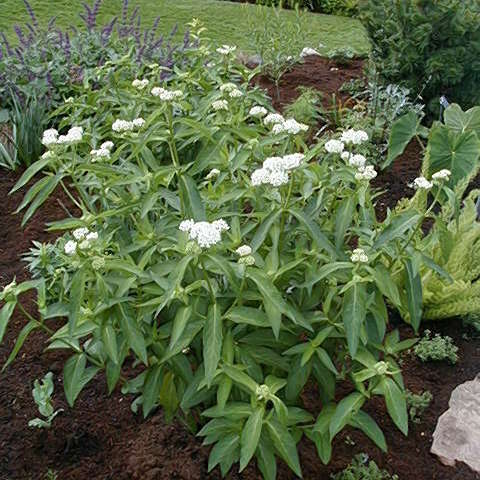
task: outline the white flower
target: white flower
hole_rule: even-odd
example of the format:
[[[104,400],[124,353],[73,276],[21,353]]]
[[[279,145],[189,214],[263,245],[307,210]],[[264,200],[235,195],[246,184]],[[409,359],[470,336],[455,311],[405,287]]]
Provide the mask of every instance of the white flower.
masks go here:
[[[272,129],[273,134],[278,134],[285,132],[294,135],[298,134],[302,131],[308,131],[308,126],[304,124],[298,122],[292,118],[284,121],[285,122],[275,124]]]
[[[243,96],[243,91],[242,93],[239,89],[235,89],[229,92],[229,96],[232,98],[238,98]]]
[[[220,174],[220,170],[219,170],[215,168],[209,172],[205,178],[208,180],[217,176]]]
[[[179,90],[167,90],[161,87],[155,87],[151,90],[151,94],[159,98],[163,101],[172,101],[182,97],[183,96],[183,92]]]
[[[100,147],[100,149],[111,151],[114,146],[114,143],[110,141],[105,141],[107,142],[102,143]]]
[[[304,159],[305,155],[300,153],[297,153],[293,154],[285,155],[282,159],[282,165],[285,170],[291,170],[298,167]]]
[[[81,127],[73,127],[71,128],[70,128],[66,135],[60,135],[58,138],[57,143],[60,144],[69,144],[76,143],[81,141],[83,137],[83,128]]]
[[[448,180],[451,175],[451,171],[447,169],[443,169],[437,172],[432,175],[432,180]]]
[[[425,177],[421,176],[416,178],[413,182],[413,187],[417,189],[423,189],[427,190],[432,188],[433,187],[433,183],[429,181],[425,178]]]
[[[341,136],[341,141],[347,144],[353,144],[357,145],[362,143],[366,141],[368,141],[368,135],[365,131],[361,130],[358,130],[351,129],[344,131]]]
[[[205,221],[195,222],[191,220],[182,221],[179,227],[180,231],[188,232],[190,240],[196,241],[197,245],[202,248],[209,248],[221,241],[221,233],[229,229],[228,224],[222,219],[220,219],[211,223]]]
[[[243,257],[251,255],[252,251],[251,247],[248,245],[243,245],[239,247],[238,247],[235,252],[241,257]]]
[[[195,223],[193,219],[188,219],[190,220],[185,220],[180,223],[179,229],[184,232],[188,232],[191,230]]]
[[[355,248],[357,249],[354,249],[350,258],[352,262],[359,263],[367,263],[368,261],[368,256],[366,255],[364,250],[360,248]]]
[[[145,123],[145,120],[142,118],[137,118],[133,120],[132,123],[134,127],[139,128],[143,127]]]
[[[70,240],[68,241],[67,241],[64,247],[64,252],[68,255],[72,255],[76,252],[77,246],[77,242],[73,241],[74,240]]]
[[[149,80],[148,79],[144,79],[140,80],[138,79],[136,79],[132,81],[132,86],[137,89],[142,90],[149,84]]]
[[[217,53],[224,55],[227,55],[234,52],[235,51],[237,47],[236,46],[222,45],[222,46],[216,49]]]
[[[268,114],[267,110],[264,107],[260,106],[255,106],[250,109],[249,114],[251,116],[258,117],[262,117]]]
[[[349,164],[350,165],[359,169],[361,169],[365,168],[366,163],[366,159],[363,155],[359,154],[354,154],[356,155],[351,155],[348,160]]]
[[[300,57],[304,58],[304,57],[312,55],[320,55],[320,53],[314,49],[310,47],[304,47],[300,54]]]
[[[325,150],[330,153],[342,153],[344,149],[344,143],[338,140],[332,139],[328,141],[327,141],[325,145]]]
[[[377,173],[372,165],[367,165],[367,166],[359,168],[357,173],[355,175],[355,179],[360,180],[370,180],[374,179],[377,175]]]
[[[346,161],[350,158],[351,154],[347,151],[343,151],[341,154],[341,158],[345,161]]]
[[[228,93],[232,91],[237,89],[237,85],[233,83],[229,82],[228,83],[222,84],[219,88],[221,92],[226,92]]]
[[[91,154],[93,158],[92,161],[98,160],[101,159],[109,159],[110,157],[110,151],[106,149],[101,148],[96,150],[91,150],[90,154]]]
[[[133,123],[129,121],[119,119],[115,120],[115,121],[112,126],[112,130],[116,132],[124,132],[133,130]]]
[[[88,228],[84,227],[82,227],[77,229],[72,232],[73,235],[76,240],[81,240],[85,238],[88,234],[89,232]]]
[[[286,155],[283,157],[268,157],[263,163],[262,168],[255,170],[251,176],[251,181],[253,186],[258,186],[264,184],[269,184],[275,187],[278,187],[287,183],[288,183],[289,179],[288,171],[298,167],[304,159],[304,155],[300,153],[296,153],[294,154]]]
[[[215,111],[224,110],[228,110],[228,102],[225,100],[217,100],[212,103],[212,107]]]
[[[86,235],[85,239],[89,242],[95,241],[98,240],[98,233],[96,232],[90,232]]]
[[[285,122],[285,121],[284,117],[280,114],[276,113],[270,113],[265,117],[263,121],[266,126],[273,124],[277,124]]]

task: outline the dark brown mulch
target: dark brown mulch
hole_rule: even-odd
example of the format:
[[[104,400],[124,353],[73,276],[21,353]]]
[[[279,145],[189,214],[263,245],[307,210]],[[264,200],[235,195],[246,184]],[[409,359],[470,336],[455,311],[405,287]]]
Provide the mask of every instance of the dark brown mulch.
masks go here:
[[[167,425],[160,411],[145,420],[130,411],[131,397],[125,397],[117,390],[109,398],[103,376],[99,375],[81,393],[73,410],[69,408],[64,400],[61,373],[64,355],[59,353],[44,353],[45,335],[36,332],[29,337],[18,360],[0,376],[0,480],[40,480],[49,468],[58,473],[58,480],[178,480],[221,479],[218,470],[207,473],[208,449],[178,421]],[[407,357],[403,366],[406,386],[415,393],[428,389],[434,394],[434,400],[420,424],[413,426],[408,437],[404,437],[392,424],[381,401],[375,398],[368,406],[368,411],[379,423],[385,434],[390,449],[388,454],[383,454],[364,436],[355,431],[344,431],[334,442],[333,460],[329,466],[322,465],[312,444],[303,438],[300,445],[300,454],[305,480],[327,480],[330,474],[346,467],[355,453],[366,452],[382,467],[398,474],[401,480],[474,480],[475,476],[464,464],[454,468],[444,467],[429,452],[431,437],[438,416],[445,411],[452,389],[461,382],[474,378],[480,367],[480,342],[462,338],[462,329],[457,321],[437,323],[433,328],[453,337],[460,350],[460,361],[455,367],[445,364],[422,364],[413,357]],[[69,205],[61,193],[49,200],[23,230],[20,226],[20,217],[11,215],[21,199],[24,191],[9,197],[8,193],[19,176],[0,171],[0,198],[4,199],[2,208],[3,218],[0,247],[0,284],[8,283],[14,275],[21,281],[27,277],[19,256],[28,249],[32,240],[50,240],[53,235],[44,233],[44,222],[64,217],[64,212],[57,200]],[[360,75],[360,66],[338,73],[334,83],[328,62],[313,58],[287,76],[282,84],[280,104],[294,98],[298,84],[313,85],[329,94],[338,90],[344,80]],[[379,214],[395,204],[396,200],[412,192],[406,187],[418,173],[422,153],[413,144],[391,170],[375,179],[376,186],[389,192],[380,198]],[[43,376],[49,369],[55,373],[55,406],[66,411],[57,417],[50,431],[31,430],[27,426],[28,420],[38,415],[31,394],[33,380]],[[0,365],[5,361],[25,320],[16,313],[0,348]],[[319,408],[318,396],[313,385],[305,392],[305,405],[315,413]],[[255,465],[251,465],[240,475],[233,471],[229,479],[261,480]],[[278,476],[279,480],[295,479],[294,475],[282,463]],[[27,295],[24,299],[27,309],[32,313],[35,309],[33,298]],[[412,332],[407,326],[400,324],[401,336],[411,336]]]

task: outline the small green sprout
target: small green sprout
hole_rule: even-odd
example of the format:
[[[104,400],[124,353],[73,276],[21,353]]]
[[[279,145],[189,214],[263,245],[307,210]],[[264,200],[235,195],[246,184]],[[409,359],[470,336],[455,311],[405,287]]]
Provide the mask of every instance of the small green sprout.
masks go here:
[[[54,411],[54,409],[51,397],[54,391],[53,378],[53,372],[48,372],[40,382],[37,378],[34,382],[34,387],[32,391],[32,395],[40,413],[45,418],[34,418],[28,422],[28,427],[46,428],[50,428],[53,420],[64,409],[61,409]]]

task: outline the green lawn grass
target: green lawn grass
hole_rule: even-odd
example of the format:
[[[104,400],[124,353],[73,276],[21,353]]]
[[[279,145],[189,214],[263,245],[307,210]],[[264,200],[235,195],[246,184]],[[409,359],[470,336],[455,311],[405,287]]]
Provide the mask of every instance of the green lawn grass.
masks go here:
[[[179,27],[178,37],[184,33],[186,23],[195,17],[200,19],[208,29],[208,35],[215,44],[225,43],[237,45],[240,49],[249,50],[249,36],[247,16],[255,16],[257,6],[213,0],[130,0],[130,9],[135,5],[139,5],[143,24],[150,27],[156,16],[161,16],[161,32],[169,32],[177,23]],[[308,13],[309,45],[317,49],[319,43],[325,45],[325,51],[341,47],[350,47],[359,53],[363,54],[369,51],[369,42],[366,32],[360,22],[355,19],[326,15]],[[65,27],[69,25],[81,26],[81,21],[78,15],[83,9],[81,0],[29,0],[41,23],[45,24],[52,16],[56,16],[58,25]],[[16,38],[12,26],[28,21],[28,16],[22,0],[0,0],[0,29],[12,40]],[[122,0],[104,0],[100,12],[100,23],[105,22],[120,13]],[[288,19],[294,19],[294,12],[287,11],[283,13]]]

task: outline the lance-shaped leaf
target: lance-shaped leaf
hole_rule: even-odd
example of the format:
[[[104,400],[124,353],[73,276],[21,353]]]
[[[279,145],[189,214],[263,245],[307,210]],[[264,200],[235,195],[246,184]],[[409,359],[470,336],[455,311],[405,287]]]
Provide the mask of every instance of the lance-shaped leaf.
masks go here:
[[[264,415],[264,406],[257,406],[245,423],[242,431],[241,440],[240,468],[240,472],[247,466],[254,454],[257,448],[262,430],[263,419]]]
[[[214,303],[209,309],[203,332],[203,356],[205,368],[205,377],[207,382],[207,386],[210,387],[214,377],[220,359],[223,340],[223,332],[222,319],[220,309],[217,303]]]
[[[346,333],[349,350],[350,355],[355,358],[359,343],[361,329],[365,321],[366,311],[366,302],[367,298],[366,289],[366,284],[357,282],[352,284],[344,294],[342,317]]]

